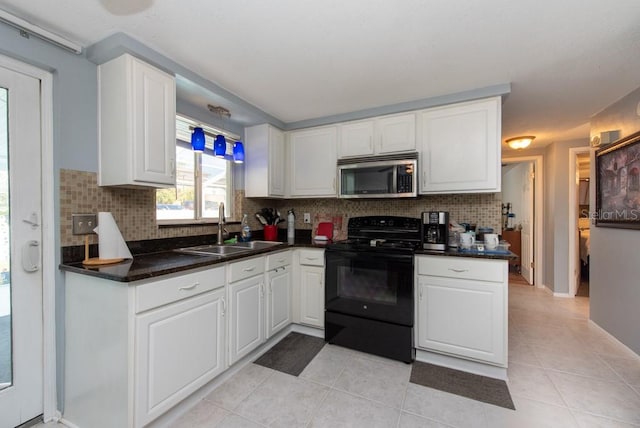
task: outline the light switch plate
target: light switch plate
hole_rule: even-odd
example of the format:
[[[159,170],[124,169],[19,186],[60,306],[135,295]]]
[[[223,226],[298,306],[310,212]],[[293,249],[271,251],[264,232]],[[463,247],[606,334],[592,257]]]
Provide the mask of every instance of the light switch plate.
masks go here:
[[[305,224],[310,224],[311,222],[311,220],[310,213],[304,213],[303,216],[303,220]]]
[[[96,214],[72,214],[72,235],[83,235],[92,234],[96,233],[92,230],[97,226],[97,218]]]

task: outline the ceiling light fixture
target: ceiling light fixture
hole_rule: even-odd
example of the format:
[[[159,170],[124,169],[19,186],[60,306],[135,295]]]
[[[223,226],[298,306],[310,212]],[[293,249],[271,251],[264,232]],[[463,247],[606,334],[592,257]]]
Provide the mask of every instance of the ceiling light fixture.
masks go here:
[[[201,126],[197,127],[189,127],[192,130],[191,141],[192,148],[194,152],[204,152],[206,140],[205,136],[210,136],[213,140],[213,155],[219,158],[225,159],[243,165],[245,156],[243,141],[238,140],[233,143],[232,150],[232,154],[227,154],[227,139],[221,133],[215,134],[205,131]],[[229,110],[220,106],[207,105],[208,110],[220,116],[222,120],[231,116]]]
[[[510,138],[505,141],[508,145],[511,148],[517,150],[523,149],[529,146],[531,143],[535,138],[535,136],[520,136],[518,137]]]

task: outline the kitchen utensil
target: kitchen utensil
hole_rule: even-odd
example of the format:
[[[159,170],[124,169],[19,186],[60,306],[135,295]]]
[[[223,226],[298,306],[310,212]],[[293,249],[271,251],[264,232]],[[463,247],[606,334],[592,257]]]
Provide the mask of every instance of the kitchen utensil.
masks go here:
[[[264,216],[259,213],[256,213],[255,215],[258,220],[259,220],[262,225],[266,225],[268,224],[266,218],[265,220]]]

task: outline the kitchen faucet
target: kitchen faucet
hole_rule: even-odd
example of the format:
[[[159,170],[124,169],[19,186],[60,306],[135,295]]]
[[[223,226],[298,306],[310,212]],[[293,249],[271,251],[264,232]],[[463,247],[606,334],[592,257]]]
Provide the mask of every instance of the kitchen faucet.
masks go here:
[[[226,230],[224,228],[225,220],[224,203],[220,201],[219,205],[218,222],[217,241],[217,245],[222,245],[224,239],[223,235]]]

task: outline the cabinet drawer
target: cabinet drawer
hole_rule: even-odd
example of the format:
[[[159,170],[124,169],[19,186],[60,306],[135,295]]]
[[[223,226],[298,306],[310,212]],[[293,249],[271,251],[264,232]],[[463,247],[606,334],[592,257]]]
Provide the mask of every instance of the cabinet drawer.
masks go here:
[[[258,257],[231,263],[229,266],[229,282],[234,282],[257,275],[264,273],[265,257]]]
[[[136,313],[138,313],[173,302],[221,287],[225,287],[225,268],[222,266],[216,268],[183,275],[136,286]]]
[[[424,275],[464,279],[468,279],[481,281],[500,282],[506,281],[504,267],[506,262],[502,260],[483,260],[464,257],[426,256],[416,256],[418,275]]]
[[[316,266],[324,266],[324,250],[299,250],[299,262],[301,265]]]
[[[279,252],[266,256],[266,270],[270,271],[276,268],[286,266],[292,264],[292,252],[288,250],[286,251]]]

